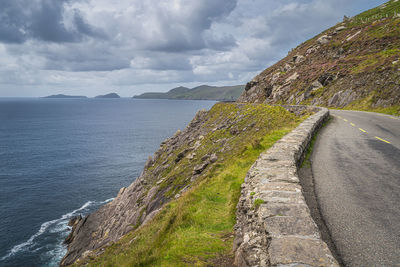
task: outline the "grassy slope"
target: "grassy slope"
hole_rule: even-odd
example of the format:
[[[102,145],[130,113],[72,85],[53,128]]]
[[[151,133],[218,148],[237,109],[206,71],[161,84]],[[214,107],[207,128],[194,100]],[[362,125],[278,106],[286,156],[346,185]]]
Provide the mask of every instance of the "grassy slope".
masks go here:
[[[129,233],[116,243],[106,249],[104,253],[88,262],[90,266],[204,266],[208,265],[219,266],[232,262],[230,253],[233,243],[233,227],[235,223],[235,209],[240,193],[240,186],[244,179],[246,173],[261,152],[265,150],[296,126],[304,118],[299,118],[279,107],[273,107],[262,104],[258,105],[250,104],[243,105],[233,104],[217,104],[208,112],[206,128],[221,120],[233,121],[232,127],[227,129],[208,131],[203,140],[200,155],[215,148],[215,141],[224,138],[230,138],[223,147],[230,147],[229,153],[219,152],[218,156],[219,160],[206,173],[203,178],[196,181],[194,186],[180,197],[164,206],[161,212],[143,227]],[[240,133],[232,135],[231,128],[244,129]],[[181,168],[187,169],[187,166],[176,166],[171,172],[177,171]],[[188,165],[188,161],[184,158],[179,164]],[[176,176],[174,182],[179,183],[180,178]]]
[[[357,83],[357,77],[362,78],[369,75],[378,77],[383,74],[390,75],[384,78],[390,80],[395,80],[394,75],[386,70],[393,69],[395,73],[400,67],[400,34],[400,17],[392,18],[396,14],[400,14],[400,1],[396,2],[392,0],[383,5],[361,13],[344,25],[353,32],[362,31],[360,35],[355,37],[353,42],[349,42],[344,44],[340,44],[340,39],[329,44],[333,49],[342,47],[346,51],[352,51],[344,60],[339,60],[335,69],[336,71],[352,75]],[[399,84],[392,83],[391,85],[379,86],[379,84],[370,83],[369,86],[374,88],[366,88],[369,93],[360,99],[354,101],[344,108],[358,110],[379,112],[394,115],[400,115],[400,104],[396,104],[386,107],[375,105],[381,99],[387,99],[393,91],[399,91]],[[304,104],[309,104],[311,100],[302,102]],[[342,88],[339,85],[335,92]],[[347,37],[347,32],[344,32],[343,36]],[[321,94],[323,90],[316,92]],[[398,61],[397,65],[392,63]],[[333,95],[332,91],[329,96]]]
[[[278,104],[284,103],[289,104],[297,103],[297,99],[310,88],[311,84],[325,74],[329,74],[337,78],[327,85],[315,91],[311,92],[310,96],[300,102],[299,104],[329,106],[329,101],[336,93],[350,91],[356,95],[355,99],[332,105],[329,107],[383,112],[400,116],[400,17],[393,16],[400,13],[400,1],[391,0],[382,6],[367,11],[356,16],[350,20],[338,24],[307,41],[301,44],[275,65],[265,70],[259,75],[260,79],[258,99],[261,103],[265,98],[262,91],[269,86],[268,81],[275,75],[280,75],[275,85],[285,87],[285,80],[297,72],[299,76],[285,91],[279,98],[267,102]],[[317,39],[323,35],[329,35],[333,38],[326,44],[319,45]],[[304,62],[297,64],[292,63],[294,55],[301,55],[306,56]],[[284,72],[285,63],[291,65],[293,69]],[[307,55],[307,49],[319,47],[316,51]],[[334,34],[335,29],[340,26],[345,26],[345,29]]]

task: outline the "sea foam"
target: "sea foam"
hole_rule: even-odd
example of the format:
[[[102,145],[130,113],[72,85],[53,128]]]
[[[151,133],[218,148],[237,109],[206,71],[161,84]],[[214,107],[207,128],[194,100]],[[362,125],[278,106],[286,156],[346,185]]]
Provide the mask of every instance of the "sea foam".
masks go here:
[[[68,221],[73,217],[78,215],[82,212],[86,213],[89,212],[89,209],[95,206],[100,206],[107,203],[112,201],[115,198],[111,198],[104,201],[99,202],[95,201],[89,201],[84,204],[79,208],[63,215],[60,218],[45,222],[41,225],[38,231],[34,234],[26,241],[15,246],[10,250],[8,254],[2,257],[1,260],[4,260],[20,252],[26,251],[32,249],[35,244],[35,239],[39,238],[42,235],[47,232],[54,233],[67,232],[69,229],[68,225]],[[60,253],[64,253],[65,249],[63,245],[63,240],[60,240],[59,244],[57,244],[54,253],[50,252],[52,254],[57,254],[53,256],[58,258]],[[41,248],[34,248],[35,251]]]

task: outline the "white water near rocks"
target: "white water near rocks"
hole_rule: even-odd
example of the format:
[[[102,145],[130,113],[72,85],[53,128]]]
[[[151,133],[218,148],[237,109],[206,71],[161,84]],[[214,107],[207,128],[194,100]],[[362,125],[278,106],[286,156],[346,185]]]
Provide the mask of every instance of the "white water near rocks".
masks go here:
[[[26,251],[33,251],[42,249],[44,247],[38,247],[35,241],[43,235],[47,233],[54,233],[59,235],[65,237],[59,240],[59,242],[52,244],[48,244],[45,246],[54,246],[54,249],[47,252],[51,255],[52,260],[50,265],[58,266],[58,264],[61,259],[66,252],[66,248],[63,244],[64,238],[68,235],[68,233],[71,229],[68,225],[68,221],[75,216],[87,214],[89,211],[99,207],[111,201],[115,198],[111,198],[104,201],[99,202],[93,201],[89,201],[84,204],[79,208],[74,210],[73,211],[63,215],[60,218],[45,222],[41,225],[39,230],[26,241],[13,247],[8,253],[0,259],[4,260],[18,253]]]

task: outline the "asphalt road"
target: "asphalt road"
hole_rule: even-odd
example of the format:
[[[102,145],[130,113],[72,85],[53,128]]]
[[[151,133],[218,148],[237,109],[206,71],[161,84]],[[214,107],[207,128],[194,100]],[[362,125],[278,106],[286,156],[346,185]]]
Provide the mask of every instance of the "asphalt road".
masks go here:
[[[337,252],[346,266],[400,266],[400,119],[390,116],[375,113],[331,110],[332,121],[322,129],[316,141],[311,159],[315,186],[315,193],[320,207],[320,211],[331,235],[331,239],[337,248]]]

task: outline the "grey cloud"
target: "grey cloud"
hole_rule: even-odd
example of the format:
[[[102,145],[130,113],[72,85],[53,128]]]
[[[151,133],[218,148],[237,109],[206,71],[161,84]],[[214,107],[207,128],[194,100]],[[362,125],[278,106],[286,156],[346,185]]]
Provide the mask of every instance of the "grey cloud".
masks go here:
[[[205,0],[201,1],[182,1],[183,3],[180,12],[166,12],[162,9],[158,9],[156,20],[160,30],[158,35],[151,35],[151,38],[144,37],[149,49],[157,51],[174,52],[180,52],[196,50],[207,48],[214,48],[218,44],[226,45],[227,39],[222,41],[217,39],[205,40],[203,33],[211,27],[212,23],[222,19],[235,9],[237,4],[237,0]],[[232,35],[229,43],[234,43]],[[211,43],[212,47],[208,47]]]
[[[79,10],[75,9],[74,12],[74,23],[78,32],[92,37],[105,39],[108,37],[107,36],[102,29],[97,28],[89,24],[85,21],[85,19]]]
[[[35,1],[29,0],[2,0],[0,3],[0,41],[8,43],[22,43],[31,38],[43,41],[60,43],[67,42],[76,42],[81,41],[83,37],[87,36],[104,38],[105,36],[102,32],[87,24],[79,12],[75,12],[74,21],[75,29],[67,29],[63,21],[64,5],[70,2],[69,0],[39,0]]]
[[[7,43],[20,43],[24,41],[26,37],[26,33],[25,32],[27,27],[26,23],[24,19],[25,15],[21,14],[20,10],[23,10],[24,6],[22,2],[15,1],[9,0],[0,1],[0,41]]]

